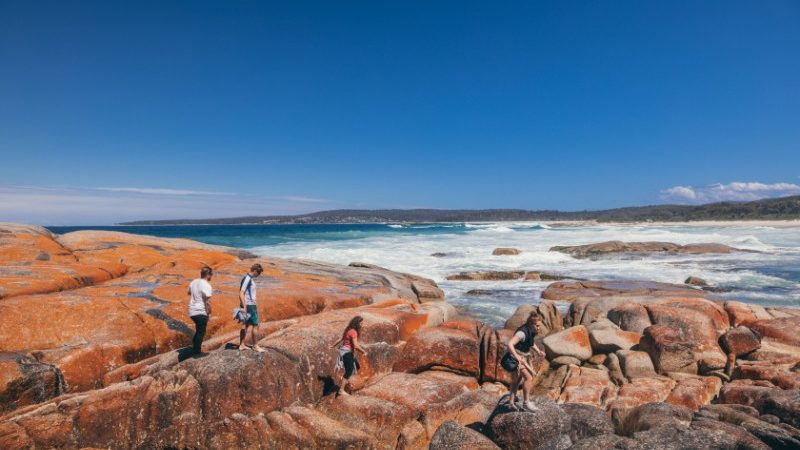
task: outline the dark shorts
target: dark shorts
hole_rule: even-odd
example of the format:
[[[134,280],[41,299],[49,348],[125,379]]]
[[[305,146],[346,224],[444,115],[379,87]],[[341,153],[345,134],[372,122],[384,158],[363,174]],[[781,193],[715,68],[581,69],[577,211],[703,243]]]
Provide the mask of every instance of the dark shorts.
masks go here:
[[[245,323],[247,325],[255,325],[253,326],[259,325],[259,321],[258,310],[256,305],[246,305],[246,311],[249,316]]]
[[[361,368],[357,360],[352,352],[348,352],[343,355],[344,373],[344,378],[349,379],[353,374],[356,369]]]

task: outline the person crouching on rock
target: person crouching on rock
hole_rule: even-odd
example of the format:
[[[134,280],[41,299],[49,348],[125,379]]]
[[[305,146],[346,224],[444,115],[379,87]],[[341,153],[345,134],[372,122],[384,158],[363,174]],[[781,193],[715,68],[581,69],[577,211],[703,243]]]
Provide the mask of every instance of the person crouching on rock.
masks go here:
[[[367,351],[359,344],[359,339],[363,318],[360,316],[355,316],[349,323],[345,329],[342,336],[331,347],[335,348],[341,343],[338,349],[339,353],[336,364],[334,368],[334,373],[338,374],[344,368],[344,373],[342,378],[338,384],[338,395],[349,395],[346,390],[346,386],[350,386],[350,380],[351,376],[356,375],[360,365],[355,355],[355,351],[359,351],[366,357]]]
[[[193,338],[192,354],[196,356],[202,356],[201,347],[205,334],[207,325],[211,311],[210,301],[212,296],[213,291],[210,283],[213,273],[212,267],[205,266],[201,269],[200,278],[196,279],[191,282],[187,291],[190,297],[188,310],[190,318],[195,323],[196,331]]]
[[[240,333],[239,350],[252,349],[258,352],[266,351],[258,345],[256,338],[257,331],[259,327],[259,319],[256,301],[256,285],[254,280],[263,273],[263,267],[257,263],[252,265],[249,271],[241,280],[239,297],[240,303],[240,307],[246,310],[246,319],[244,322],[244,328]],[[252,346],[245,345],[245,341],[249,333]]]
[[[542,318],[534,311],[529,316],[525,324],[518,328],[514,335],[508,342],[508,351],[501,360],[501,364],[504,369],[513,373],[509,397],[509,404],[512,409],[517,409],[516,403],[518,386],[522,383],[523,399],[523,407],[531,411],[537,409],[530,401],[529,397],[536,371],[533,369],[531,349],[543,357],[545,353],[540,350],[534,341],[535,336],[542,331]]]

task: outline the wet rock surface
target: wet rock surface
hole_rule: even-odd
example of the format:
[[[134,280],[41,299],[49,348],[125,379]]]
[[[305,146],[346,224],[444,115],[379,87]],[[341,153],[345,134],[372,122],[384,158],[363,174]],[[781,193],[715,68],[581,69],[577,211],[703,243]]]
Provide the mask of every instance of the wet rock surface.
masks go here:
[[[636,242],[608,241],[606,242],[574,246],[557,246],[550,248],[550,251],[565,253],[577,258],[588,258],[601,256],[610,254],[627,253],[663,253],[686,254],[708,254],[712,253],[721,254],[725,254],[742,250],[727,246],[722,244],[708,243],[682,245],[666,242]]]
[[[511,271],[479,271],[463,272],[446,276],[446,280],[457,281],[501,281],[514,280],[537,281],[553,281],[571,278],[566,276],[538,271],[526,270],[513,270]]]
[[[522,252],[516,248],[500,247],[499,248],[495,248],[492,253],[492,255],[496,256],[509,255],[518,255]]]

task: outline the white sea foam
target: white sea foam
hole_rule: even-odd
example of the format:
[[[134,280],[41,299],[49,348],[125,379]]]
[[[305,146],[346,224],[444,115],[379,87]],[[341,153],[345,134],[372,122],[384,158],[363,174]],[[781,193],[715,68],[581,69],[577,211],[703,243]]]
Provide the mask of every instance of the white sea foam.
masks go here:
[[[800,271],[788,277],[775,269],[800,267],[800,228],[697,226],[683,224],[655,225],[595,225],[546,228],[534,223],[509,224],[487,223],[474,224],[452,225],[450,232],[441,225],[418,225],[441,230],[423,230],[425,234],[410,234],[397,230],[358,239],[301,241],[251,249],[257,254],[284,257],[296,257],[345,264],[355,261],[372,263],[394,270],[421,275],[435,280],[444,290],[449,300],[494,325],[500,325],[519,304],[536,302],[547,283],[498,281],[480,282],[464,282],[446,281],[445,276],[458,272],[477,270],[538,270],[591,279],[636,279],[681,283],[689,276],[698,276],[713,284],[733,289],[725,297],[757,302],[767,305],[800,306]],[[681,244],[715,242],[760,252],[705,255],[623,255],[595,260],[573,258],[565,254],[548,251],[552,246],[595,243],[609,240],[636,241],[663,241]],[[492,256],[495,247],[512,247],[522,250],[518,256]],[[476,297],[465,295],[468,290],[477,288],[498,291],[496,295]],[[438,259],[429,255],[443,251],[449,255]]]

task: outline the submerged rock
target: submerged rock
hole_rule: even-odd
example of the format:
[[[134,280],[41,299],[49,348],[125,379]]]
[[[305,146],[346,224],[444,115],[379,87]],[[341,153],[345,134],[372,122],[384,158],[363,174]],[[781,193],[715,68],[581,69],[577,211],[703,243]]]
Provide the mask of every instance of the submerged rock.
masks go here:
[[[553,246],[550,251],[565,253],[577,258],[595,257],[609,254],[620,253],[667,253],[700,254],[718,253],[725,254],[742,250],[720,244],[713,243],[680,245],[666,242],[634,242],[608,241],[606,242],[574,246]]]
[[[516,270],[512,271],[479,271],[463,272],[446,276],[446,280],[457,281],[503,281],[514,280],[537,281],[550,281],[567,279],[568,277],[560,275],[535,271]]]
[[[684,282],[684,284],[701,287],[708,286],[708,284],[704,279],[697,277],[693,276],[689,276]]]
[[[492,255],[496,256],[503,255],[518,255],[522,252],[521,251],[515,248],[507,248],[502,247],[498,248],[495,248],[492,253]]]

